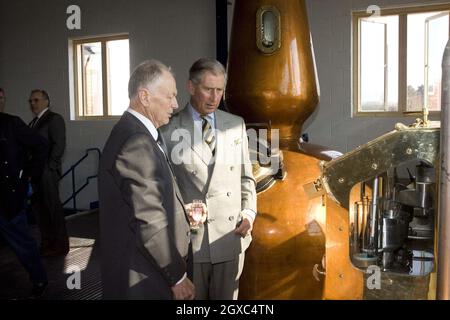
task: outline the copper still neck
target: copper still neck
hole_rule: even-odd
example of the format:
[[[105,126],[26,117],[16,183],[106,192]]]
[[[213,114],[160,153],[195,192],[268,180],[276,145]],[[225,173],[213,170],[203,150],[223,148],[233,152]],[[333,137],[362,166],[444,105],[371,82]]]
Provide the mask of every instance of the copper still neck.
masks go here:
[[[310,39],[310,34],[305,4],[303,0],[290,1],[236,0],[235,4],[228,65],[228,81],[226,91],[226,103],[231,112],[241,115],[247,123],[266,124],[272,129],[279,129],[280,147],[284,149],[297,149],[296,145],[301,133],[301,129],[304,122],[313,112],[319,100],[314,63]]]

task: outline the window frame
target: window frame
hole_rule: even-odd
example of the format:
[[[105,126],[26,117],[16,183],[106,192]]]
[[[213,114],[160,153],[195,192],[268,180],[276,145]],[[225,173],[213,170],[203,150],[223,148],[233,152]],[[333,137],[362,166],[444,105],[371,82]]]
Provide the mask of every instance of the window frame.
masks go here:
[[[75,120],[92,120],[115,119],[119,119],[122,115],[110,115],[110,110],[108,88],[108,65],[107,42],[118,40],[129,40],[129,33],[123,33],[121,34],[117,34],[106,36],[97,36],[72,39],[73,69],[74,104]],[[79,101],[84,99],[84,95],[83,88],[80,89],[80,85],[79,70],[80,66],[79,64],[80,58],[77,51],[78,46],[87,43],[91,43],[93,42],[101,42],[102,75],[102,85],[103,107],[103,115],[87,116],[83,114],[80,114],[80,110],[84,110],[84,102]],[[80,77],[84,77],[83,73]],[[82,79],[80,83],[84,83]]]
[[[360,52],[361,36],[360,32],[361,28],[361,19],[370,17],[374,14],[359,10],[352,12],[352,64],[353,68],[352,75],[352,108],[354,117],[399,117],[412,116],[416,117],[423,113],[415,111],[407,111],[407,19],[407,15],[410,14],[430,12],[449,11],[449,39],[450,37],[450,4],[423,5],[381,9],[380,16],[399,15],[399,29],[398,80],[398,111],[360,112],[361,84],[360,86],[361,74],[361,59]],[[430,116],[439,116],[441,111],[430,111]]]

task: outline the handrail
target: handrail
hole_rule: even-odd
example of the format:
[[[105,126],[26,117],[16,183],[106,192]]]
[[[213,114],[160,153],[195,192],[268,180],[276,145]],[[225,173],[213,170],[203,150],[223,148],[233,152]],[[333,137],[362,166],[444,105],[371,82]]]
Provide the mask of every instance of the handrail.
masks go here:
[[[88,148],[90,149],[86,149],[86,152],[84,156],[73,165],[61,176],[60,180],[61,180],[70,172],[75,169],[75,167],[79,165],[88,155],[89,152],[92,151],[96,151],[98,152],[99,160],[101,156],[101,152],[99,148]]]
[[[74,201],[74,210],[78,210],[76,208],[76,201],[75,199],[78,194],[88,185],[91,179],[94,179],[98,177],[98,175],[92,175],[94,176],[89,176],[86,180],[86,181],[79,189],[72,193],[72,194],[63,204],[63,206],[69,202],[69,201],[73,199]]]
[[[69,201],[73,200],[73,210],[77,211],[76,198],[76,197],[89,183],[91,179],[97,178],[97,175],[95,175],[87,177],[86,181],[81,187],[76,190],[75,181],[75,171],[76,167],[80,164],[88,157],[89,153],[94,151],[98,153],[98,158],[99,160],[101,156],[101,152],[100,149],[96,148],[89,148],[88,150],[87,148],[85,155],[73,165],[61,176],[60,180],[61,180],[70,173],[71,173],[72,181],[72,193],[70,197],[64,201],[62,205],[66,205]]]

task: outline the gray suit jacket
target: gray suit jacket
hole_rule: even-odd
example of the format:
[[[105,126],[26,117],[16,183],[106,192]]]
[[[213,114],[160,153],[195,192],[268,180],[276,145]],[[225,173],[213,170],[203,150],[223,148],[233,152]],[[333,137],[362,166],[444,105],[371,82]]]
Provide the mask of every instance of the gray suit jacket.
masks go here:
[[[179,281],[187,270],[187,259],[190,235],[189,226],[181,198],[176,192],[176,186],[166,159],[146,127],[130,113],[126,112],[113,129],[103,151],[99,171],[100,237],[101,241],[103,293],[105,299],[172,299],[171,287]]]
[[[184,201],[188,203],[195,199],[201,199],[208,206],[208,220],[206,226],[202,226],[199,231],[191,236],[194,254],[194,262],[207,262],[218,263],[236,259],[238,255],[246,250],[251,241],[251,237],[242,238],[234,233],[237,224],[240,218],[241,210],[247,208],[256,212],[256,198],[255,183],[249,158],[248,143],[244,121],[240,117],[219,110],[215,111],[216,130],[216,160],[214,164],[210,163],[212,155],[209,148],[202,138],[200,130],[194,130],[194,123],[189,109],[185,107],[182,111],[173,116],[169,124],[160,128],[168,148],[175,173]]]

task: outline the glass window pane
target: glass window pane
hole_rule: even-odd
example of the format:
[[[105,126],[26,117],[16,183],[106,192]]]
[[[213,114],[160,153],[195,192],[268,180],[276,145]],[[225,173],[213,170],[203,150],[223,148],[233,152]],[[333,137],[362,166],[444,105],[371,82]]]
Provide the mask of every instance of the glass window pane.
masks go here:
[[[384,111],[385,101],[385,42],[386,26],[384,23],[362,20],[361,23],[361,52],[360,56],[361,68],[361,79],[360,83],[361,93],[361,111],[363,112]]]
[[[440,71],[444,47],[448,38],[448,17],[441,19],[439,18],[432,22],[432,18],[439,14],[439,12],[425,12],[427,13],[411,14],[407,16],[408,31],[407,62],[407,111],[421,111],[424,105],[425,87],[426,58],[425,53],[426,47],[427,21],[430,21],[429,25],[430,29],[428,34],[430,36],[428,44],[429,64],[430,69],[428,75],[429,88],[432,87],[432,99],[427,101],[433,109],[437,110],[439,103],[436,99],[440,93],[436,93],[434,88],[436,81],[440,84]]]
[[[124,39],[122,40],[107,41],[108,67],[108,91],[109,111],[110,115],[122,115],[124,111],[128,108],[129,103],[128,94],[128,82],[130,74],[129,67],[129,39]]]
[[[409,14],[407,17],[407,34],[407,84],[407,112],[416,111],[422,111],[424,100],[424,95],[425,71],[424,67],[425,61],[425,19],[431,14],[427,13],[422,13],[418,14]]]
[[[449,15],[447,11],[443,13],[438,13],[427,19],[428,23],[427,36],[428,34],[428,91],[427,95],[428,99],[428,106],[430,111],[440,111],[441,101],[441,79],[442,75],[441,68],[443,54],[449,35]]]
[[[398,111],[398,92],[399,66],[398,62],[399,50],[399,18],[397,15],[365,18],[361,20],[361,29],[360,31],[361,43],[360,61],[361,65],[361,78],[360,82],[361,104],[360,111],[365,112],[393,112]]]
[[[99,116],[103,115],[103,98],[102,75],[102,63],[101,42],[95,42],[93,43],[86,43],[81,45],[82,56],[82,60],[83,92],[83,116]]]
[[[387,100],[386,111],[394,112],[398,112],[399,74],[399,16],[385,16],[387,17],[382,17],[387,25],[387,60],[386,62],[387,66],[386,70],[387,74],[387,82],[386,86],[387,92]]]

